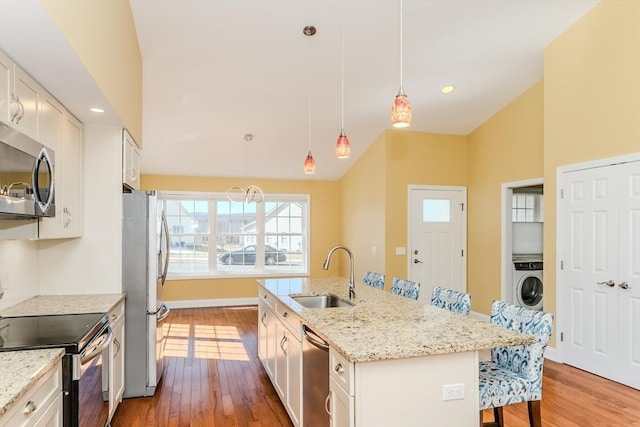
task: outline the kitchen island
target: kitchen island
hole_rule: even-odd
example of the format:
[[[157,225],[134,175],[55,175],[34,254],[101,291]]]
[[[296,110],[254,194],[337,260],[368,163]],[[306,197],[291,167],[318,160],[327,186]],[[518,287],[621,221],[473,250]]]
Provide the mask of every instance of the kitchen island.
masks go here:
[[[312,330],[330,345],[331,398],[329,403],[335,426],[383,426],[400,425],[404,427],[429,425],[448,426],[479,426],[478,387],[478,351],[492,348],[533,343],[533,337],[493,325],[483,321],[437,308],[426,302],[412,300],[357,283],[353,306],[312,309],[301,306],[290,296],[333,294],[348,300],[348,284],[345,278],[312,279],[304,278],[258,280],[260,300],[272,300],[284,323],[291,325],[293,318]],[[290,366],[289,379],[299,372],[294,360]],[[287,346],[285,353],[294,353]],[[302,389],[294,384],[292,390]],[[276,344],[282,341],[275,335]],[[287,407],[290,414],[294,408]],[[275,379],[279,373],[272,373]]]

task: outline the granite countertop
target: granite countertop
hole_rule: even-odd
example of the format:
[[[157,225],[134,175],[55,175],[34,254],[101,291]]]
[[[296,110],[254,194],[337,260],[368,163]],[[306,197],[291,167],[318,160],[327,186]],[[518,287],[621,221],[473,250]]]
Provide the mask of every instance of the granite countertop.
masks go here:
[[[304,308],[288,295],[314,295],[331,293],[348,300],[348,281],[343,278],[312,279],[308,278],[258,279],[259,284],[301,318],[302,322],[314,331],[351,362],[363,362],[414,357],[483,350],[500,347],[535,343],[534,337],[494,325],[484,321],[431,306],[429,301],[416,301],[365,285],[360,282],[356,284],[356,296],[353,307],[339,307],[319,309]]]
[[[39,295],[10,307],[0,311],[0,316],[25,316],[55,314],[88,313],[97,313],[102,312],[106,313],[127,296],[121,293],[119,294],[98,294],[76,295]]]
[[[64,348],[54,349],[10,351],[0,352],[0,416],[25,393],[63,357],[64,353]],[[126,297],[126,294],[92,294],[88,295],[43,295],[37,296],[0,311],[0,316],[25,316],[55,314],[90,313],[107,313],[115,306]]]
[[[0,352],[0,416],[6,413],[12,405],[31,389],[36,382],[44,376],[60,362],[65,351],[62,348],[53,349],[31,350]]]

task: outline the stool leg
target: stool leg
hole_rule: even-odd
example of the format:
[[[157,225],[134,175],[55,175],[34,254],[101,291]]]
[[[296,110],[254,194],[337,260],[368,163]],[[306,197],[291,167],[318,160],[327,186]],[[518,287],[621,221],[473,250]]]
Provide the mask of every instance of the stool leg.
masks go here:
[[[534,401],[528,401],[528,409],[530,425],[532,427],[542,427],[541,418],[541,413],[540,409],[541,405],[541,400],[536,400]]]
[[[500,427],[504,427],[503,407],[494,407],[494,419],[496,424]]]

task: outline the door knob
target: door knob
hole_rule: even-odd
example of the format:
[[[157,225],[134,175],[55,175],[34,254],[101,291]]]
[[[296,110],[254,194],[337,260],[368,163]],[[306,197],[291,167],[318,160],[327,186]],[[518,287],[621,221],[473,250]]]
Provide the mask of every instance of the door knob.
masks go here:
[[[618,286],[622,289],[627,290],[632,288],[627,284],[629,283],[623,282],[619,283]]]
[[[609,280],[605,282],[599,282],[596,284],[601,285],[605,285],[609,287],[614,287],[615,285],[614,281],[613,280]]]
[[[414,259],[413,262],[415,264],[419,263],[423,263],[424,262],[417,259]]]

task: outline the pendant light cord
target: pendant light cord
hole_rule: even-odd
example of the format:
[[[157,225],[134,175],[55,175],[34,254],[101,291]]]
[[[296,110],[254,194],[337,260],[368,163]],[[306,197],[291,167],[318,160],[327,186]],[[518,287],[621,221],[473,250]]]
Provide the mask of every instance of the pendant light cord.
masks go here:
[[[311,37],[309,37],[308,50],[308,149],[311,153]]]
[[[401,91],[404,91],[403,86],[403,2],[404,1],[400,0],[400,87]]]
[[[344,3],[345,2],[341,1],[341,130],[344,131]]]

